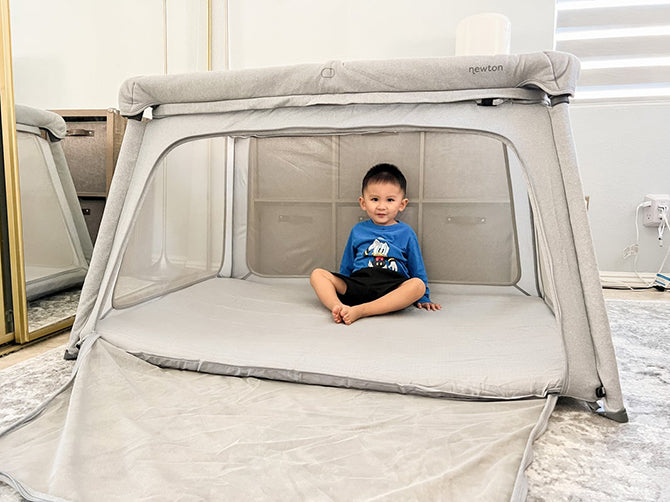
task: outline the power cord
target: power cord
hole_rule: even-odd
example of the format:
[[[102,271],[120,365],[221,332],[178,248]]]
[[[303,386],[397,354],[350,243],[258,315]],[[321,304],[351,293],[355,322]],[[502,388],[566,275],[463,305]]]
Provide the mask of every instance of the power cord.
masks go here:
[[[661,218],[661,223],[659,224],[658,231],[659,246],[663,247],[663,234],[665,230],[668,226],[668,221],[667,217],[668,211],[668,207],[663,205],[659,205],[658,208],[660,212]]]
[[[663,234],[663,230],[670,227],[670,224],[668,220],[668,216],[669,208],[665,207],[662,214],[662,222],[659,228],[659,245],[663,247],[663,240],[662,238]],[[668,251],[667,251],[656,275],[657,278],[661,275],[664,267],[667,260],[670,255],[670,246],[668,246]],[[656,283],[656,278],[655,281],[651,284],[653,285]]]
[[[668,220],[668,208],[664,206],[660,206],[662,207],[661,219],[662,219],[658,232],[659,246],[663,247],[663,235],[665,228],[669,227]],[[667,260],[670,255],[670,246],[668,246],[668,250],[665,255],[657,272],[653,280],[644,287],[647,288],[652,288],[656,282],[656,278],[662,273],[664,267]],[[637,262],[637,255],[636,253],[634,264],[636,274],[640,279],[644,281],[638,273],[636,268]],[[637,220],[636,223],[637,226]]]
[[[636,209],[635,217],[636,239],[635,243],[629,246],[624,249],[624,260],[634,255],[633,270],[638,279],[645,285],[641,287],[634,287],[622,282],[621,284],[625,287],[632,290],[639,289],[651,289],[654,285],[657,277],[661,274],[670,254],[670,245],[653,280],[650,282],[644,279],[637,270],[637,265],[639,246],[639,210],[652,205],[650,201],[645,201],[638,205]],[[659,246],[663,247],[663,235],[666,229],[670,228],[670,224],[668,220],[668,213],[670,208],[663,206],[659,206],[661,212],[661,223],[658,229],[658,234]]]

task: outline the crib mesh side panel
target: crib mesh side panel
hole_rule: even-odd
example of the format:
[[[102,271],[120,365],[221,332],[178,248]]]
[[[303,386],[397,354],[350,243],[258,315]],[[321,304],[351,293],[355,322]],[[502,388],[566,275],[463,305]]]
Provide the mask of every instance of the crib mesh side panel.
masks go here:
[[[114,293],[114,307],[119,308],[126,307],[147,299],[164,294],[216,275],[223,258],[225,197],[225,175],[226,139],[224,137],[191,141],[181,144],[167,153],[154,168],[129,235],[129,241],[123,257]]]
[[[275,277],[306,276],[316,267],[336,270],[351,227],[368,217],[358,205],[362,179],[368,168],[381,161],[397,164],[407,177],[409,205],[399,218],[414,228],[419,238],[430,280],[434,282],[504,285],[516,284],[520,271],[507,159],[504,143],[495,138],[479,134],[459,132],[405,132],[333,136],[256,138],[250,143],[249,210],[247,258],[250,270],[257,275]]]
[[[45,139],[31,133],[17,132],[17,143],[19,156],[24,252],[27,286],[48,280],[73,270],[87,267],[82,254],[77,252],[67,220],[69,210],[62,191],[58,185],[59,181],[54,167],[48,165],[45,153],[50,151]]]

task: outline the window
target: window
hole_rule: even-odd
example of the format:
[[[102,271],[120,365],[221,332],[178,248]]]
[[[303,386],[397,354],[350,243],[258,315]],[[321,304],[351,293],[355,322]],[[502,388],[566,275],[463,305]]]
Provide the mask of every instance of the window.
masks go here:
[[[580,59],[582,70],[575,98],[582,101],[628,99],[632,100],[647,99],[670,99],[670,1],[650,0],[557,0],[556,50],[572,53]]]

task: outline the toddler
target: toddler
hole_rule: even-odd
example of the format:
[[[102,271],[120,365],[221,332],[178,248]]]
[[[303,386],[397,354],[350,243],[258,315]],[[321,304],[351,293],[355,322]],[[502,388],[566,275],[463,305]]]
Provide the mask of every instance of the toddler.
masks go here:
[[[331,312],[335,322],[349,325],[361,318],[397,311],[414,304],[419,308],[432,311],[441,309],[441,305],[430,301],[425,268],[416,235],[409,225],[396,220],[396,216],[406,208],[408,201],[406,197],[406,178],[395,165],[383,163],[373,166],[366,174],[362,183],[362,194],[359,198],[359,203],[370,219],[357,224],[352,228],[343,256],[339,274],[316,268],[311,274],[310,282],[319,299]]]

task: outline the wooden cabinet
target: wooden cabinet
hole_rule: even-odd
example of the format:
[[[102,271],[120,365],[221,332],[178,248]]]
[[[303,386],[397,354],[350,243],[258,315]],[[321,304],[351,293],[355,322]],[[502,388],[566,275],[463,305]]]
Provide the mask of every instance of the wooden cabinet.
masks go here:
[[[69,166],[91,239],[95,243],[106,200],[126,125],[126,120],[117,109],[53,110],[63,117],[67,126],[67,136],[62,142],[63,150]]]

